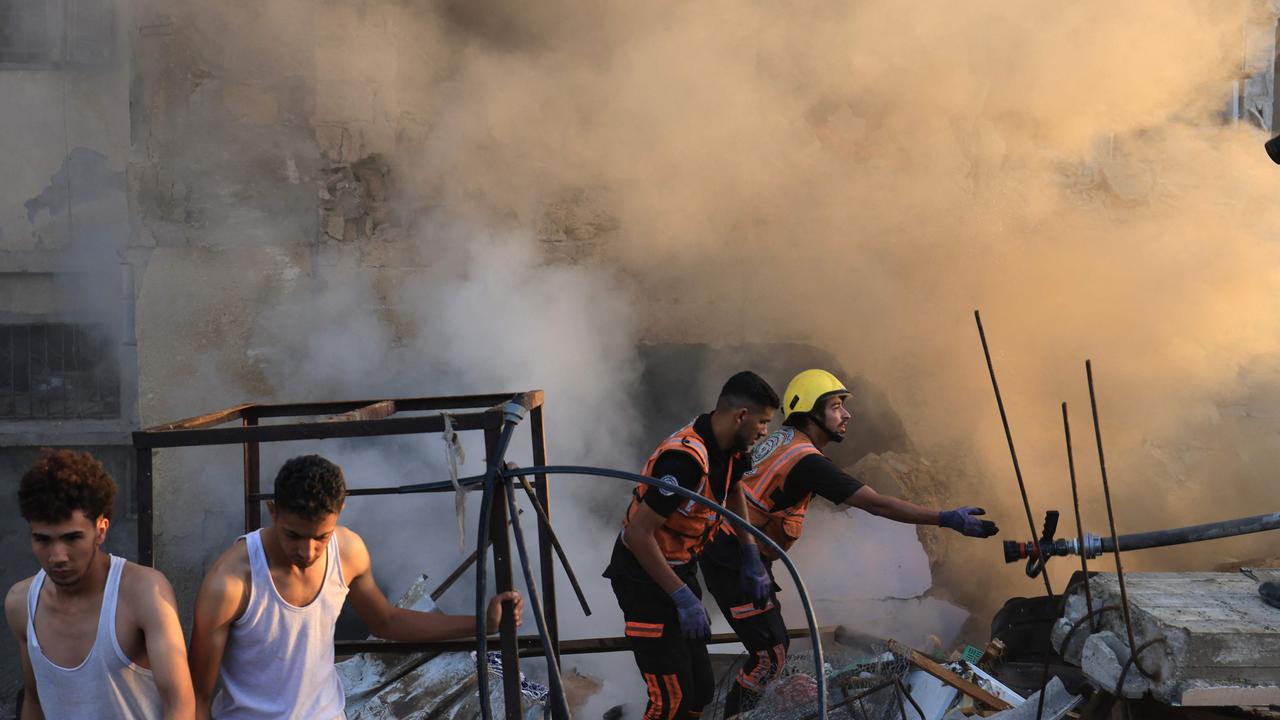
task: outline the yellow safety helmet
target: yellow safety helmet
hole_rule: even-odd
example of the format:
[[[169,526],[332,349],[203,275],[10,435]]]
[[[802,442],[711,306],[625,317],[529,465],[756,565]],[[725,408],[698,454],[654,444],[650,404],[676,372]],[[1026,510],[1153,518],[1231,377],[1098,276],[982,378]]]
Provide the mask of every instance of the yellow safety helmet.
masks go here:
[[[847,396],[851,394],[841,381],[827,371],[819,369],[810,369],[799,373],[791,379],[787,386],[783,400],[784,419],[796,413],[811,413],[820,408],[824,400],[836,396]]]

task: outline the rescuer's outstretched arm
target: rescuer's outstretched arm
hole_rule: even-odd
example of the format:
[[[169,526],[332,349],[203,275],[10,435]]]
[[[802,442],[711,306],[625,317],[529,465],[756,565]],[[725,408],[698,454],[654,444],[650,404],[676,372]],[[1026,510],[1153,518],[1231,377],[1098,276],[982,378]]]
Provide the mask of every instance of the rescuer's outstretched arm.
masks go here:
[[[972,537],[989,537],[998,533],[998,528],[993,522],[976,517],[985,513],[981,508],[968,507],[947,511],[932,510],[899,498],[878,493],[870,487],[864,485],[844,501],[844,505],[860,508],[872,514],[901,522],[922,525],[933,525],[947,527]]]

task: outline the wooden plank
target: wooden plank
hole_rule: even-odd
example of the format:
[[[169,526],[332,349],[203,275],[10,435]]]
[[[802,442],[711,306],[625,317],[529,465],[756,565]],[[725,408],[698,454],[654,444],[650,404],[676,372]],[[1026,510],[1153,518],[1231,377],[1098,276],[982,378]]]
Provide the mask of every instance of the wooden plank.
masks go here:
[[[177,430],[198,429],[223,424],[235,420],[241,419],[244,410],[254,407],[253,403],[246,403],[215,412],[183,419],[170,423],[147,428],[142,432],[159,432]]]
[[[395,400],[382,400],[339,415],[335,415],[327,419],[326,422],[338,422],[364,420],[376,420],[383,419],[395,414],[397,410]]]
[[[452,410],[485,409],[501,405],[520,393],[508,392],[488,394],[433,397],[394,398],[398,412],[410,412]],[[338,414],[352,411],[379,402],[373,399],[360,400],[296,403],[264,404],[255,406],[255,413],[260,417],[296,417]],[[540,389],[526,392],[540,405],[542,397]]]
[[[964,694],[993,709],[999,710],[1010,709],[1012,705],[965,679],[918,651],[895,641],[890,641],[889,646],[892,651],[907,658],[912,664],[941,681],[955,688]]]
[[[224,428],[184,429],[161,432],[137,432],[132,435],[135,448],[159,448],[235,444],[250,442],[276,442],[300,440],[442,432],[444,428],[443,418],[437,414],[430,416],[396,417],[379,420],[353,421],[329,423],[303,423]],[[453,424],[454,430],[475,430],[485,427],[487,413],[468,413],[454,416]]]

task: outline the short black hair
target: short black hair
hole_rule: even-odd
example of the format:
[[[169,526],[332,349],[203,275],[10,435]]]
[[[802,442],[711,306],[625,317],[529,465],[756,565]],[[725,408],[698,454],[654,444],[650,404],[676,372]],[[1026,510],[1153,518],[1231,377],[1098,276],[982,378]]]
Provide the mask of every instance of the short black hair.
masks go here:
[[[716,406],[717,410],[727,410],[744,407],[760,410],[768,408],[777,409],[782,405],[778,395],[764,379],[752,371],[742,371],[730,377],[721,390]]]
[[[22,477],[19,484],[19,506],[22,517],[29,522],[60,523],[70,519],[75,510],[80,510],[88,520],[95,521],[101,517],[111,518],[117,486],[103,465],[88,453],[64,449],[57,450],[43,448],[34,464]]]
[[[343,506],[346,493],[346,485],[341,469],[334,463],[318,455],[307,455],[293,458],[284,463],[277,474],[274,483],[274,501],[277,511],[289,513],[310,521],[318,520],[327,515],[339,513]]]

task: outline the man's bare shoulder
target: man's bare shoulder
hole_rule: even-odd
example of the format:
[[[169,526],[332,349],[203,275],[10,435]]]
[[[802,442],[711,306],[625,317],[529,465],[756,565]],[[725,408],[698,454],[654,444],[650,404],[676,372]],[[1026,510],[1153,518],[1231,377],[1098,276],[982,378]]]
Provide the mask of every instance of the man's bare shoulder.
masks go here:
[[[120,583],[120,591],[127,598],[135,602],[148,602],[156,599],[163,600],[173,603],[175,597],[172,587],[167,578],[162,572],[154,568],[127,561],[122,571]]]
[[[251,581],[251,566],[246,542],[242,539],[238,539],[213,562],[206,574],[202,585],[201,594],[205,587],[212,586],[222,590],[241,589],[248,586]]]
[[[31,576],[17,582],[11,586],[6,595],[4,605],[6,618],[11,628],[16,633],[19,627],[25,628],[27,617],[27,596],[35,576]]]
[[[359,534],[344,526],[338,526],[335,531],[338,543],[340,558],[344,571],[348,576],[348,581],[366,572],[371,564],[369,552],[363,539]]]

